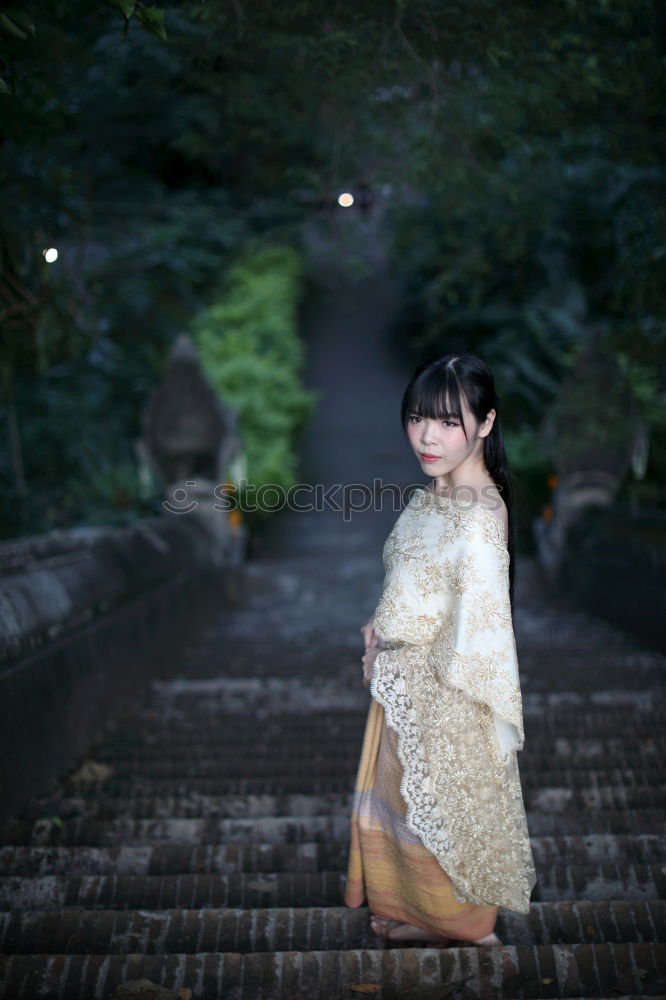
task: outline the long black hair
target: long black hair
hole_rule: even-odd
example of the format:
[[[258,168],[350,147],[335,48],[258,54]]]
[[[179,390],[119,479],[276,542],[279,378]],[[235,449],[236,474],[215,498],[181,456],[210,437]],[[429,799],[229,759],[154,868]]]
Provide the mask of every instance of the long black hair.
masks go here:
[[[491,432],[484,438],[483,455],[486,468],[499,489],[508,511],[509,592],[512,616],[514,609],[515,562],[514,558],[516,526],[512,480],[504,445],[500,417],[500,403],[491,369],[481,357],[467,353],[450,353],[425,361],[416,369],[404,393],[401,406],[401,422],[406,435],[410,413],[424,418],[459,421],[467,438],[462,414],[461,397],[466,400],[467,405],[478,423],[485,421],[489,411],[494,408],[496,413]]]

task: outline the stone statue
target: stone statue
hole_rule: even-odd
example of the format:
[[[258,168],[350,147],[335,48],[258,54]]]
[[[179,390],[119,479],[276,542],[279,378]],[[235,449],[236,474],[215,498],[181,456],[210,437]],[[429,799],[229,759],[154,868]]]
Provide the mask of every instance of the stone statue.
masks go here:
[[[162,507],[170,514],[185,516],[193,515],[205,520],[221,548],[220,559],[225,561],[238,523],[223,507],[222,492],[226,484],[236,483],[236,469],[243,465],[244,454],[237,413],[224,403],[205,375],[195,346],[190,337],[184,334],[177,338],[170,353],[167,368],[161,384],[152,391],[142,418],[142,437],[136,445],[140,458],[164,485],[166,497]]]
[[[590,326],[573,368],[564,382],[558,397],[548,413],[544,426],[544,446],[555,470],[557,485],[554,492],[551,517],[548,521],[537,520],[534,526],[540,562],[550,583],[555,583],[564,554],[568,531],[582,510],[591,506],[610,507],[630,467],[638,476],[637,457],[643,458],[645,450],[645,426],[638,413],[635,398],[614,353],[609,346],[603,327]]]

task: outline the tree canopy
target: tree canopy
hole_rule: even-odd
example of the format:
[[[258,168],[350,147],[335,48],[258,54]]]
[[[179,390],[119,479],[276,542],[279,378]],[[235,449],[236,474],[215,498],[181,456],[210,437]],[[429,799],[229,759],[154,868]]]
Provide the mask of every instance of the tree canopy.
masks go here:
[[[656,434],[652,455],[651,482],[666,465],[660,421],[664,402],[664,7],[655,0],[464,0],[387,0],[264,2],[204,0],[150,4],[124,0],[88,5],[56,0],[0,8],[2,139],[0,159],[0,362],[9,472],[1,485],[6,510],[17,489],[24,498],[9,530],[29,530],[86,516],[79,502],[55,503],[52,483],[91,477],[100,425],[106,428],[109,467],[123,469],[141,403],[162,368],[171,339],[220,296],[220,281],[251,239],[298,247],[301,226],[341,185],[361,180],[389,192],[395,258],[410,280],[404,328],[419,352],[452,346],[483,349],[513,399],[512,422],[528,462],[538,454],[533,431],[551,403],[590,323],[603,324]],[[57,265],[46,264],[42,251],[51,245],[60,251]],[[90,425],[89,440],[76,429]]]

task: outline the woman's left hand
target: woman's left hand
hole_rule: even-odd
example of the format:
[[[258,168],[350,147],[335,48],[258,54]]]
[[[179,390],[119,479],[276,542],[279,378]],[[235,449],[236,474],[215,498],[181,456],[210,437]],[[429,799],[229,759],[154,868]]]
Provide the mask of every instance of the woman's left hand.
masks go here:
[[[368,687],[372,678],[375,657],[382,651],[378,648],[374,647],[368,649],[362,657],[363,671],[363,683],[364,687]]]

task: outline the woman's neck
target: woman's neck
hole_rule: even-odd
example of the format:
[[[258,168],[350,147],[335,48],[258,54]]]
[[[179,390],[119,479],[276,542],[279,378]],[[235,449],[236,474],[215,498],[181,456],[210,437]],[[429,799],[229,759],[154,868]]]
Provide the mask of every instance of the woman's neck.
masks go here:
[[[469,499],[477,499],[491,491],[496,496],[498,491],[497,485],[491,477],[476,481],[466,481],[457,483],[454,485],[443,485],[434,480],[431,486],[427,487],[428,490],[438,496],[459,496]]]

